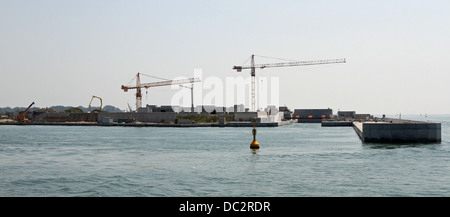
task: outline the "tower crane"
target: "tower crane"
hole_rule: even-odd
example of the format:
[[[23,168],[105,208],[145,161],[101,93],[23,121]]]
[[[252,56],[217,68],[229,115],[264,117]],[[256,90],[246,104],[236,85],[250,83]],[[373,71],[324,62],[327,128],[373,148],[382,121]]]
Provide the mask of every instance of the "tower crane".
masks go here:
[[[249,66],[235,66],[232,68],[238,72],[240,72],[244,69],[250,69],[251,77],[252,99],[252,111],[255,111],[255,69],[258,68],[262,69],[266,68],[279,67],[300,66],[314,65],[329,64],[340,63],[344,63],[346,62],[345,58],[341,59],[330,59],[324,60],[302,61],[296,61],[277,63],[259,64],[255,64],[254,58],[255,54],[251,54],[251,65]]]
[[[141,89],[144,88],[156,87],[163,86],[178,85],[182,84],[200,82],[200,78],[191,78],[175,80],[171,80],[163,79],[164,81],[155,82],[147,83],[141,83],[140,80],[140,75],[144,75],[146,74],[140,73],[138,72],[135,78],[136,78],[136,85],[122,85],[121,88],[125,92],[126,92],[130,89],[136,89],[136,110],[137,112],[138,108],[142,107],[142,96]],[[147,75],[146,76],[152,77],[157,78],[157,77]],[[159,78],[157,79],[161,79],[163,78]]]

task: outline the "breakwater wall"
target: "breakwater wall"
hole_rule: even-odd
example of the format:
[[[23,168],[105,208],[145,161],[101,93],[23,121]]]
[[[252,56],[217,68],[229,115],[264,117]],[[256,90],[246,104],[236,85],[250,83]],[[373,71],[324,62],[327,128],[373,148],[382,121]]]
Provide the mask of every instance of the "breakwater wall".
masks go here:
[[[136,121],[150,123],[168,123],[175,122],[176,117],[176,113],[174,112],[160,112],[138,113],[128,113],[120,112],[118,113],[98,113],[98,122],[103,122],[104,117],[105,118],[110,118],[114,122],[119,122],[119,119],[124,120],[129,120],[133,119]]]
[[[133,120],[141,122],[156,123],[166,123],[175,122],[176,117],[176,113],[172,112],[163,112],[141,113],[124,113],[120,112],[114,113],[104,112],[106,113],[44,113],[34,116],[34,122],[41,123],[52,123],[75,122],[97,122],[101,123],[104,118],[108,118],[115,122],[119,122],[119,120]]]
[[[37,115],[34,117],[34,121],[37,122],[97,122],[98,120],[98,113],[44,113]]]

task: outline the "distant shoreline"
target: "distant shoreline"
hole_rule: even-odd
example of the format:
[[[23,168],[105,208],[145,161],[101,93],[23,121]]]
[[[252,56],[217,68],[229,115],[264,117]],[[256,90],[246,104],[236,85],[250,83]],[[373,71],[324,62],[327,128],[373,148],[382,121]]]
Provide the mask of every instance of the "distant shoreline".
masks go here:
[[[222,125],[215,123],[210,124],[206,123],[194,124],[183,124],[161,123],[112,123],[104,124],[106,123],[86,122],[64,122],[60,123],[54,122],[33,123],[35,122],[29,123],[7,122],[0,122],[0,125],[23,126],[95,126],[114,127],[112,126],[121,127],[176,127],[180,128],[189,127],[254,127],[252,126],[259,127],[276,127],[286,125],[293,123],[292,121],[283,121],[279,123],[278,122],[262,123],[240,122],[229,122]]]

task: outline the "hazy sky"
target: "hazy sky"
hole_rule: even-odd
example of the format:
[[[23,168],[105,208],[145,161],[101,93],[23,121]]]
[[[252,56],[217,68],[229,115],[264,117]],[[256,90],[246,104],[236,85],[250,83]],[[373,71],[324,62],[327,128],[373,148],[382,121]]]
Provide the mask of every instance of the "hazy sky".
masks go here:
[[[167,0],[163,1],[65,0],[0,0],[0,107],[28,106],[33,100],[37,107],[59,105],[87,107],[93,94],[102,97],[104,105],[113,105],[125,110],[128,104],[135,106],[135,91],[123,92],[119,87],[129,82],[138,72],[171,79],[179,76],[192,77],[196,68],[203,69],[203,77],[214,76],[222,78],[233,76],[249,77],[249,71],[237,72],[232,69],[233,65],[240,65],[252,54],[298,60],[312,60],[346,58],[348,63],[319,66],[295,67],[257,70],[257,76],[278,76],[280,84],[280,104],[292,108],[331,108],[335,110],[354,110],[358,113],[386,114],[431,113],[450,114],[450,1],[446,0],[386,0],[270,1],[255,0],[251,1],[234,0],[220,1],[205,0],[177,1]],[[143,104],[168,105],[175,91],[167,87],[144,90]],[[277,61],[256,57],[256,64]]]

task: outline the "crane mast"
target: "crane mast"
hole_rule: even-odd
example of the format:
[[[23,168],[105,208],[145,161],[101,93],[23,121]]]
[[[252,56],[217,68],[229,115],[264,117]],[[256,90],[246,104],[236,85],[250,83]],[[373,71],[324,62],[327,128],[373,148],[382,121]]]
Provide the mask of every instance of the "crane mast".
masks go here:
[[[190,89],[191,93],[191,112],[194,112],[194,97],[193,99],[194,92],[193,94],[194,89],[194,85],[192,84],[191,83],[191,87],[186,86],[182,85],[179,85],[180,87]]]
[[[280,67],[301,66],[314,65],[329,64],[340,63],[344,63],[346,62],[345,58],[341,59],[316,60],[312,61],[299,61],[283,62],[279,63],[259,64],[255,64],[254,58],[255,54],[251,54],[251,62],[250,66],[235,66],[232,68],[238,72],[240,72],[244,69],[249,69],[251,70],[250,75],[251,73],[251,89],[252,97],[251,101],[252,105],[252,111],[256,111],[255,108],[255,69],[258,68],[262,69],[267,68]]]
[[[255,79],[256,81],[255,74],[255,69],[254,54],[252,54],[251,59],[251,82],[252,96],[252,100],[251,98],[252,102],[251,102],[252,104],[252,111],[256,111],[255,108]]]

